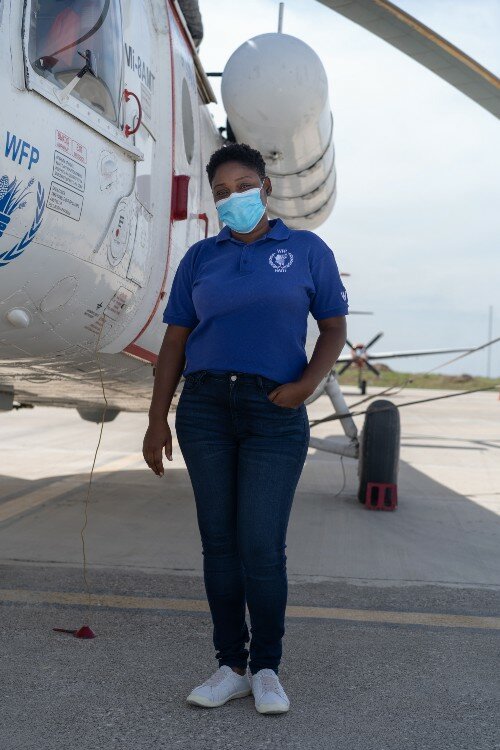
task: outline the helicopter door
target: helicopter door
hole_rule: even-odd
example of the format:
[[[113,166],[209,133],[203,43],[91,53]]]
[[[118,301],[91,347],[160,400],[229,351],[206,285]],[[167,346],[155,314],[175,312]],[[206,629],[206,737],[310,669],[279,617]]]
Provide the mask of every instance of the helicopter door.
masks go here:
[[[140,142],[145,158],[138,171],[137,182],[142,208],[142,231],[145,232],[145,208],[149,194],[150,210],[154,216],[152,246],[158,249],[152,258],[154,263],[146,293],[157,296],[152,305],[154,311],[139,334],[125,349],[128,353],[155,361],[158,340],[164,333],[162,314],[164,306],[159,303],[168,296],[175,271],[187,248],[205,235],[207,222],[200,218],[201,158],[199,107],[200,103],[191,48],[173,3],[153,3],[153,19],[162,7],[169,16],[155,25],[158,48],[154,56],[146,57],[144,50],[145,33],[139,31],[139,20],[134,21],[134,29],[130,28],[130,34],[135,33],[137,41],[129,45],[128,27],[125,23],[125,46],[127,73],[133,70],[141,77],[141,91],[144,107],[144,127],[141,132],[153,137],[150,151],[148,143]],[[146,113],[150,97],[153,116],[149,127]],[[147,165],[150,152],[154,165],[150,180]],[[154,71],[151,67],[150,60],[159,60],[162,64]],[[138,259],[145,257],[137,247]],[[150,0],[140,0],[139,5]],[[150,267],[146,258],[145,268]],[[155,75],[151,81],[150,72]]]
[[[143,287],[147,286],[152,273],[156,274],[160,269],[153,269],[151,261],[152,248],[162,241],[158,234],[159,227],[154,223],[157,200],[161,201],[165,193],[163,156],[157,156],[156,135],[160,127],[165,127],[165,123],[159,123],[160,112],[157,99],[157,89],[160,82],[156,61],[163,58],[163,52],[159,48],[163,39],[162,35],[156,36],[150,0],[126,0],[122,3],[124,36],[124,92],[133,92],[131,98],[140,100],[140,116],[135,101],[129,101],[130,113],[135,110],[136,116],[131,121],[136,145],[145,158],[136,164],[136,178],[135,187],[136,207],[133,230],[135,234],[133,248],[126,277]],[[161,205],[161,210],[165,211],[165,206]]]

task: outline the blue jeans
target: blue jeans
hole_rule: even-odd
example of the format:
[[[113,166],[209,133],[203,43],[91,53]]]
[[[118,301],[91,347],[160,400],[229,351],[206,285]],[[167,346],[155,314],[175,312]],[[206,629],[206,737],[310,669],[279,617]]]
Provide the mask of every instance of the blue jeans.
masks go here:
[[[306,458],[310,434],[307,412],[304,402],[297,407],[282,407],[272,402],[266,395],[281,383],[256,374],[210,370],[200,370],[187,375],[176,410],[175,425],[178,442],[192,483],[202,544],[204,581],[213,624],[213,640],[219,665],[246,668],[250,656],[249,667],[252,674],[263,668],[272,668],[277,674],[282,652],[288,584],[286,568],[285,539],[293,498]],[[249,609],[252,636],[249,650],[245,645],[250,639],[245,616],[247,603]]]

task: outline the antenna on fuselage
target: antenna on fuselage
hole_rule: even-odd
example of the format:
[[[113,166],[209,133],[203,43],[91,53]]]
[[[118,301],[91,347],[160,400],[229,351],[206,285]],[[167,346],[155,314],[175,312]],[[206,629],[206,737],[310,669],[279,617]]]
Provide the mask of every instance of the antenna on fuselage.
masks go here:
[[[284,2],[280,2],[279,4],[279,8],[278,29],[278,33],[282,33],[283,21],[284,6]]]

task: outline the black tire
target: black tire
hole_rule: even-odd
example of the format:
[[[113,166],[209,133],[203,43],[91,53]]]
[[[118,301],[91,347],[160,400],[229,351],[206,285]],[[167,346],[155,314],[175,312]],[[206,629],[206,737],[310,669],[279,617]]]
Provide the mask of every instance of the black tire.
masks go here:
[[[399,464],[400,442],[400,422],[399,411],[393,403],[387,400],[380,399],[370,404],[368,408],[360,438],[360,445],[358,469],[359,482],[358,499],[361,503],[365,503],[367,485],[371,482],[389,483],[397,484]]]
[[[360,385],[361,395],[365,395],[366,394],[367,382],[366,380],[362,380]]]

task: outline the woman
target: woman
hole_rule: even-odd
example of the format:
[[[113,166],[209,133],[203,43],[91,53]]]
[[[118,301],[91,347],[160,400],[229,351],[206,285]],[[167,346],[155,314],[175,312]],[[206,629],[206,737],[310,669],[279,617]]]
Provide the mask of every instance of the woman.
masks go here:
[[[280,219],[268,220],[266,205],[272,188],[261,153],[244,144],[230,144],[213,153],[206,168],[218,214],[225,225],[218,235],[200,241],[189,247],[176,272],[163,319],[169,325],[158,357],[148,428],[142,448],[146,462],[157,475],[163,476],[162,449],[172,461],[172,438],[166,415],[181,374],[186,377],[176,411],[175,425],[178,441],[192,483],[203,550],[204,581],[213,623],[213,640],[220,669],[188,695],[187,702],[206,707],[220,706],[228,700],[253,693],[259,713],[287,712],[290,703],[278,677],[284,631],[287,590],[285,538],[293,497],[306,458],[310,434],[305,401],[332,368],[346,341],[347,298],[333,254],[327,245],[313,232],[289,229]],[[318,322],[320,333],[309,365],[304,348],[309,310]],[[249,609],[252,637],[249,650],[244,646],[250,639],[245,617],[245,604]]]

